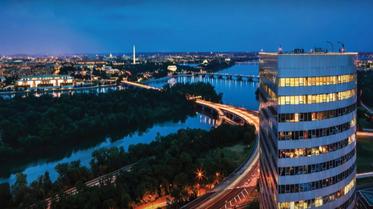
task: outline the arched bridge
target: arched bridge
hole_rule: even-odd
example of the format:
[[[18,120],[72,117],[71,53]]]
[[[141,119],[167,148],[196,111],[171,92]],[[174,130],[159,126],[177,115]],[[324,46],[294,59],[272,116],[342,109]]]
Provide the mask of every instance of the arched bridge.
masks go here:
[[[205,195],[186,205],[182,208],[231,208],[240,205],[245,205],[253,200],[253,194],[256,194],[256,184],[259,177],[259,169],[258,165],[259,153],[259,140],[257,137],[254,150],[244,163],[214,189]],[[251,124],[255,126],[258,133],[259,125],[258,112],[254,111],[250,111],[243,108],[239,108],[232,106],[206,101],[197,97],[189,97],[188,99],[192,100],[198,105],[213,109],[217,112],[221,122],[226,121],[237,124]],[[100,176],[85,183],[86,186],[90,187],[99,186],[115,182],[118,176],[122,172],[130,172],[133,165],[128,165],[113,172]],[[161,89],[134,82],[126,81],[122,81],[123,84],[146,89],[158,91],[161,91]],[[65,194],[70,195],[75,195],[78,191],[75,187],[73,187],[65,191]],[[59,198],[58,195],[53,197],[46,199],[47,208],[51,207],[52,198]]]
[[[245,81],[254,82],[258,82],[259,80],[259,76],[257,75],[251,75],[237,74],[219,73],[198,72],[193,72],[195,73],[189,73],[177,74],[178,77],[198,77],[215,79],[230,80]]]

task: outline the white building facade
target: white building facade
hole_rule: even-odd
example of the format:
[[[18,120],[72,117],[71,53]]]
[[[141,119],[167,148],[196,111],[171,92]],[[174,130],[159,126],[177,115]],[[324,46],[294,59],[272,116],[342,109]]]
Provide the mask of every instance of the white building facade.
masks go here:
[[[324,209],[328,208],[349,209],[354,207],[355,197],[356,153],[355,149],[356,115],[356,71],[353,60],[357,53],[280,53],[260,53],[260,62],[259,66],[260,78],[260,145],[261,149],[260,164],[261,171],[260,182],[260,208],[265,209],[298,209],[315,208]]]
[[[28,88],[40,88],[57,87],[72,86],[74,82],[74,80],[71,76],[63,75],[41,75],[37,76],[31,76],[23,77],[16,81],[16,85],[17,87]]]

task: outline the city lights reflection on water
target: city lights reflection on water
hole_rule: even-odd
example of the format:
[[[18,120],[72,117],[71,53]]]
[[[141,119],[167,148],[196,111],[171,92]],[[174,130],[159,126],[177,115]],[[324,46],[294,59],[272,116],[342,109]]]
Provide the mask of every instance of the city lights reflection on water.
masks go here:
[[[15,183],[15,173],[22,172],[26,174],[28,182],[33,181],[46,172],[49,172],[51,179],[55,181],[58,175],[54,168],[57,164],[70,162],[80,160],[82,165],[88,166],[91,159],[91,154],[96,150],[100,148],[117,147],[121,146],[127,150],[130,144],[145,143],[149,143],[159,135],[164,136],[184,128],[198,128],[207,130],[216,125],[216,121],[206,115],[198,114],[188,117],[185,121],[169,122],[157,124],[143,132],[137,132],[114,141],[106,137],[101,143],[94,146],[74,151],[60,159],[49,159],[41,160],[19,167],[12,167],[7,170],[2,170],[0,175],[7,178],[0,179],[0,183],[8,182]],[[254,82],[204,78],[178,77],[176,81],[181,83],[196,82],[204,82],[212,84],[215,88],[217,92],[223,94],[223,102],[225,103],[243,107],[250,109],[258,109],[258,103],[255,98],[255,91],[259,83]],[[257,65],[236,65],[228,69],[225,69],[222,73],[242,74],[251,75],[257,75]],[[74,93],[104,93],[123,89],[114,87],[106,87],[104,88],[95,88],[71,92]],[[157,87],[165,85],[170,78],[164,78],[149,82],[150,85]],[[51,92],[53,96],[59,97],[67,92]],[[39,94],[35,96],[41,96]]]

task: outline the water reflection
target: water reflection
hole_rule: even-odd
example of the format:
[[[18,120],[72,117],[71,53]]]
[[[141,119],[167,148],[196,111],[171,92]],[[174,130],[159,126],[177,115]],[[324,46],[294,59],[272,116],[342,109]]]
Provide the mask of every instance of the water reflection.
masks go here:
[[[176,82],[183,83],[187,83],[202,82],[209,83],[214,86],[216,91],[223,94],[223,103],[230,104],[236,106],[254,110],[258,110],[259,104],[256,99],[255,92],[258,86],[258,82],[254,81],[242,80],[231,80],[223,78],[212,78],[208,76],[198,76],[179,76],[175,78]],[[221,73],[237,74],[246,75],[258,75],[258,64],[239,64],[223,70],[218,72]],[[169,77],[153,80],[146,83],[150,85],[159,88],[167,84],[169,79],[174,79]]]
[[[32,95],[36,97],[39,97],[43,95],[51,95],[54,97],[59,97],[62,95],[86,94],[95,94],[106,93],[126,89],[122,86],[93,86],[91,87],[79,87],[70,89],[42,90],[24,91],[14,92],[16,91],[10,92],[0,92],[0,97],[4,99],[11,99],[15,97],[15,96],[19,96],[24,97]]]
[[[65,163],[77,160],[81,161],[82,165],[88,166],[91,159],[91,154],[97,149],[105,147],[114,147],[123,146],[126,150],[131,144],[144,143],[148,143],[155,139],[156,135],[166,135],[174,133],[183,128],[199,128],[207,130],[216,125],[216,120],[205,114],[197,114],[197,115],[189,117],[184,121],[163,123],[155,125],[142,133],[138,132],[115,141],[108,138],[104,139],[100,144],[87,149],[83,149],[73,152],[69,155],[64,157],[63,159],[38,161],[24,166],[12,169],[10,178],[0,179],[0,183],[6,182],[15,183],[15,172],[22,172],[26,174],[29,183],[47,171],[49,172],[52,180],[57,179],[57,174],[54,168],[59,163]],[[209,83],[213,85],[218,93],[223,93],[223,101],[224,103],[256,110],[259,105],[255,97],[255,91],[258,86],[257,82],[221,79],[206,77],[195,77],[185,76],[176,78],[176,82],[184,83],[203,82]],[[71,91],[32,92],[37,96],[47,93],[59,98],[62,94],[88,93],[105,93],[113,91],[122,90],[123,87],[112,86],[106,87],[82,89]],[[220,72],[225,73],[253,75],[258,74],[256,65],[236,65]],[[157,87],[161,87],[166,84],[169,79],[168,77],[151,81],[147,84]],[[13,98],[16,95],[5,95],[0,93],[1,97]],[[23,96],[29,95],[25,93]]]
[[[185,121],[172,122],[168,122],[155,125],[144,132],[137,132],[114,141],[110,138],[106,138],[103,142],[93,147],[76,151],[67,156],[62,159],[53,161],[49,161],[45,160],[32,163],[21,168],[17,168],[17,171],[12,172],[12,173],[8,179],[0,179],[0,183],[8,182],[13,183],[16,181],[15,176],[16,172],[22,172],[27,175],[28,183],[36,179],[47,171],[49,173],[52,180],[57,180],[55,179],[59,176],[55,170],[55,166],[60,163],[66,163],[78,160],[80,160],[82,165],[89,167],[90,162],[92,153],[99,148],[122,147],[127,150],[129,146],[133,144],[144,143],[149,143],[154,140],[158,136],[164,136],[173,133],[175,133],[179,130],[185,128],[197,128],[207,130],[216,124],[215,120],[206,115],[198,113],[196,115],[188,117]]]

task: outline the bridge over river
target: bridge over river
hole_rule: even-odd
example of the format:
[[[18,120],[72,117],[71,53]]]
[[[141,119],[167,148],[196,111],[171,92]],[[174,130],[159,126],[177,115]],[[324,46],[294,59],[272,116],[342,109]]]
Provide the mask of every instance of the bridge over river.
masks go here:
[[[217,73],[199,72],[196,72],[192,73],[178,74],[175,76],[182,77],[195,77],[208,78],[217,79],[232,80],[243,81],[258,82],[259,80],[259,76],[257,75],[249,75],[239,74],[221,73]]]
[[[259,144],[257,138],[254,150],[244,163],[213,190],[207,193],[206,195],[199,198],[187,205],[183,208],[222,208],[228,206],[230,207],[236,205],[248,204],[252,199],[254,193],[256,193],[256,183],[259,177],[258,161],[259,157]],[[197,98],[198,99],[193,98],[192,101],[205,108],[210,108],[218,113],[218,118],[221,122],[220,124],[227,120],[231,123],[240,125],[247,124],[253,124],[258,132],[259,124],[258,113],[254,111],[250,111],[232,106],[207,101]],[[85,183],[86,186],[91,187],[98,186],[115,182],[120,173],[125,172],[131,172],[131,167],[135,164],[124,166],[124,167],[112,172],[93,179]],[[65,191],[66,194],[73,195],[79,192],[75,186]],[[51,205],[51,198],[47,198],[46,201],[49,209]],[[141,85],[136,85],[136,87],[144,87]],[[163,207],[168,203],[165,201]],[[154,90],[156,89],[150,88],[148,88]],[[57,196],[53,198],[58,198]]]
[[[257,137],[254,150],[244,163],[215,188],[211,191],[187,205],[183,208],[222,208],[242,205],[246,205],[252,201],[256,193],[256,186],[259,175],[258,158],[259,160],[259,142]],[[223,122],[240,125],[247,124],[254,124],[258,133],[259,125],[258,112],[246,110],[246,109],[223,104],[206,101],[197,97],[192,98],[188,98],[196,104],[204,108],[210,108],[218,114],[217,124],[222,124]],[[130,172],[132,165],[128,165],[113,172],[100,176],[85,183],[88,187],[99,186],[103,184],[114,183],[121,172]],[[161,91],[161,89],[134,82],[126,81],[122,81],[123,84],[132,86],[138,88],[142,88],[157,91]],[[79,191],[74,187],[65,191],[66,194],[73,195]],[[46,199],[47,204],[49,209],[51,205],[51,198]],[[164,206],[168,203],[167,202],[163,202]]]
[[[257,182],[259,178],[259,165],[258,161],[259,157],[259,139],[257,139],[254,150],[244,163],[238,168],[222,182],[212,190],[208,192],[204,195],[184,206],[185,209],[194,208],[241,208],[253,201],[256,197],[258,193],[256,189]],[[206,101],[198,97],[188,98],[201,107],[216,113],[217,117],[216,126],[225,123],[241,125],[246,124],[254,124],[258,133],[259,126],[258,112],[238,107]],[[113,183],[121,172],[130,172],[132,165],[128,165],[116,171],[96,178],[86,182],[86,186],[99,186],[104,183]],[[150,90],[160,91],[161,89],[134,82],[124,81],[123,84],[139,88],[144,88]],[[372,172],[357,174],[357,178],[368,178],[373,176]],[[72,195],[77,192],[76,188],[71,188],[65,192]],[[159,203],[160,208],[167,205],[166,201]]]

